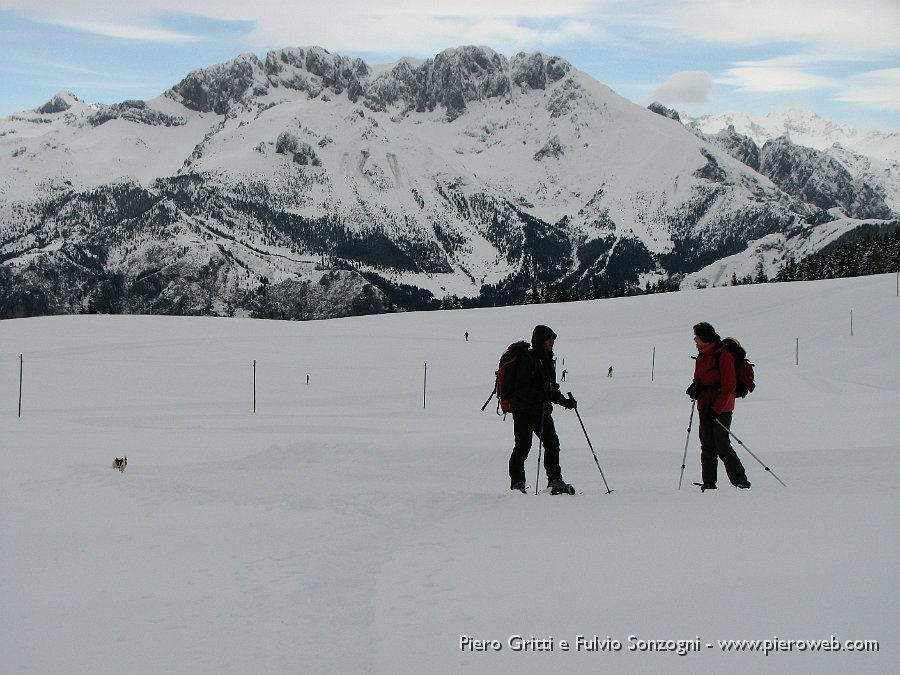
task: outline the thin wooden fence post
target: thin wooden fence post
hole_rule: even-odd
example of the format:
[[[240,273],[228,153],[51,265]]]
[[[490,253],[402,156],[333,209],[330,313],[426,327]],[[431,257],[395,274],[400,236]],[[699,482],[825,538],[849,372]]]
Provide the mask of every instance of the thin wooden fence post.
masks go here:
[[[21,418],[22,400],[23,373],[23,356],[24,355],[20,354],[20,370],[19,385],[18,408],[18,417]]]

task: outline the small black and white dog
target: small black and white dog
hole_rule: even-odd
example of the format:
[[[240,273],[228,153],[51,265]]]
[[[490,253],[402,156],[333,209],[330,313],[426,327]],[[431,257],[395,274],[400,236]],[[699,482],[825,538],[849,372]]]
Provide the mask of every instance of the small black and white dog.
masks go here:
[[[114,468],[120,470],[120,472],[124,472],[127,465],[127,456],[122,458],[115,458],[111,468]]]

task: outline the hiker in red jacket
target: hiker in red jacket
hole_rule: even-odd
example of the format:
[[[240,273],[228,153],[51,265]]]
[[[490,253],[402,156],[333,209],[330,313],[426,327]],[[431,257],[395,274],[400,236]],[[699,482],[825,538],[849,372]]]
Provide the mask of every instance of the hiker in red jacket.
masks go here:
[[[734,359],[730,352],[723,348],[720,337],[708,322],[700,322],[693,327],[695,344],[699,353],[696,359],[693,382],[686,392],[696,401],[699,419],[699,434],[701,449],[701,473],[703,490],[716,488],[718,459],[722,460],[730,482],[738,488],[745,489],[750,487],[743,465],[731,445],[729,432],[734,408],[736,379]]]

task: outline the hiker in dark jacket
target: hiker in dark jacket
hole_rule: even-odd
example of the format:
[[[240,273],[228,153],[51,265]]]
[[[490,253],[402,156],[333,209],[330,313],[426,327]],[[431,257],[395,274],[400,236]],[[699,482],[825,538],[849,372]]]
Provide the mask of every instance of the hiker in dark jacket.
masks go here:
[[[547,326],[539,325],[534,328],[530,349],[521,357],[516,370],[515,383],[510,401],[510,408],[514,422],[514,446],[509,461],[509,473],[512,490],[526,491],[526,481],[525,462],[531,449],[533,436],[537,436],[543,445],[543,462],[549,487],[554,494],[574,492],[572,488],[563,481],[559,461],[560,445],[552,417],[552,404],[555,403],[572,410],[577,406],[575,399],[563,397],[556,381],[555,364],[553,350],[556,334]]]
[[[700,322],[693,327],[695,344],[698,351],[695,365],[693,382],[686,392],[696,401],[699,419],[699,434],[701,449],[701,466],[702,486],[704,490],[716,488],[718,459],[721,459],[731,483],[739,488],[745,489],[750,487],[743,465],[731,445],[729,432],[735,403],[736,376],[734,359],[730,352],[723,347],[720,337],[708,322]]]

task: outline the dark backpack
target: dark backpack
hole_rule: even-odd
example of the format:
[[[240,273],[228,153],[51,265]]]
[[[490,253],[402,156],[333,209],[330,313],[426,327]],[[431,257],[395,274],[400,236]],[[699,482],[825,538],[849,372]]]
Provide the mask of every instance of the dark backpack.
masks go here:
[[[529,342],[519,341],[509,345],[501,357],[495,376],[495,390],[498,400],[498,414],[510,412],[510,400],[513,394],[518,362],[519,358],[528,351],[530,347]]]
[[[746,351],[736,338],[727,337],[721,341],[724,349],[730,352],[734,360],[736,380],[735,397],[743,398],[755,390],[755,381],[754,364],[748,361]],[[719,363],[720,353],[716,360],[716,367],[719,368]]]

